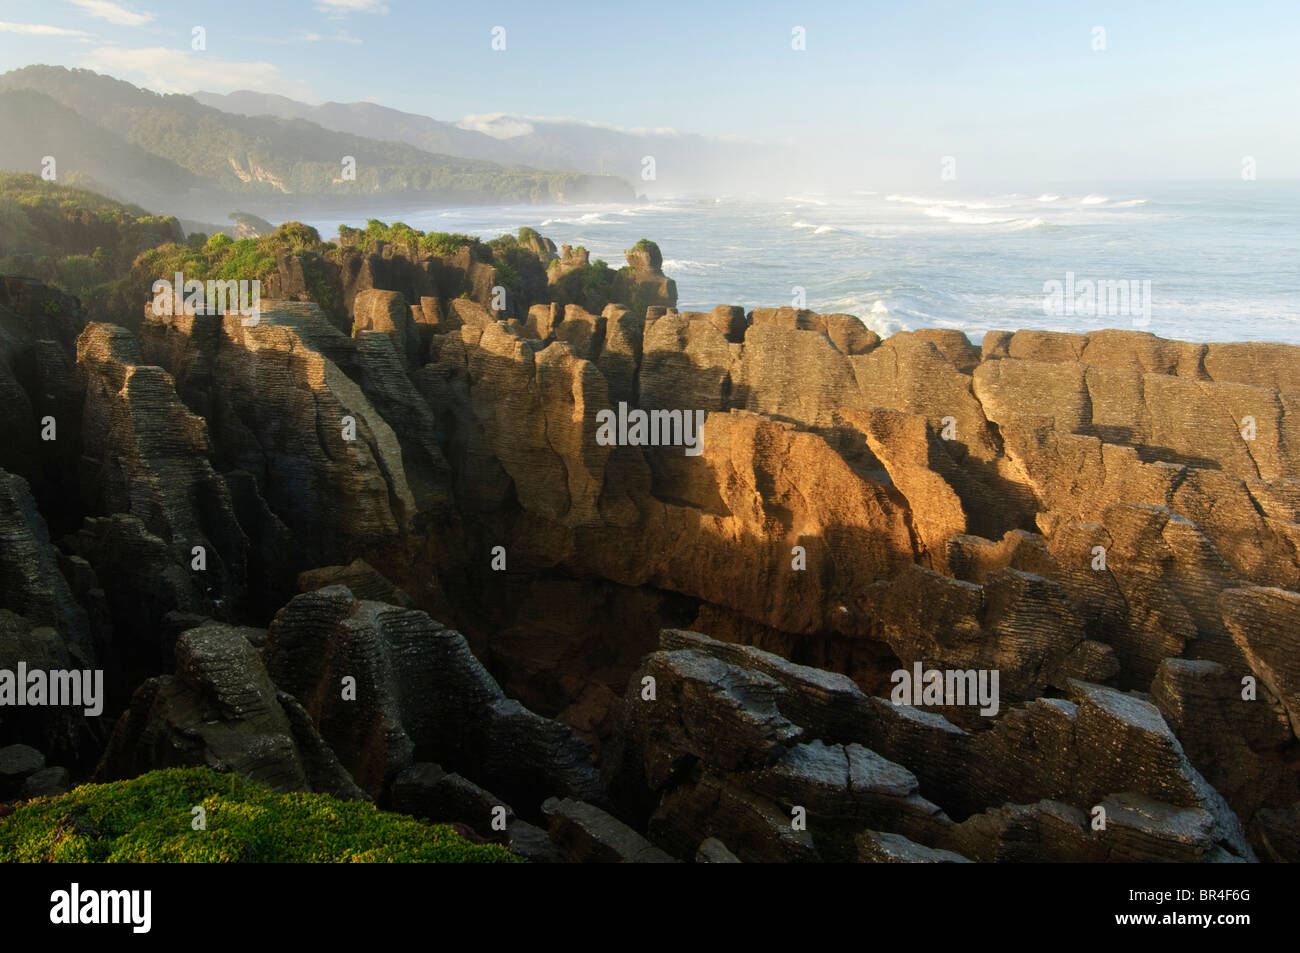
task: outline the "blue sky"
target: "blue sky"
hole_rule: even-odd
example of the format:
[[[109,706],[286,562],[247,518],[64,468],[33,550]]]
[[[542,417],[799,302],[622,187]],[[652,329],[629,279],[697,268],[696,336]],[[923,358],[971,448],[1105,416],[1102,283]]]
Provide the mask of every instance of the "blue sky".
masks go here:
[[[162,91],[257,89],[314,101],[370,101],[447,120],[492,113],[581,119],[627,128],[654,128],[797,143],[883,174],[953,155],[968,178],[996,180],[1234,178],[1245,155],[1255,156],[1260,179],[1300,177],[1300,2],[995,3],[928,2],[872,3],[548,3],[526,2],[420,3],[403,0],[324,0],[200,3],[149,0],[48,0],[41,4],[0,0],[0,69],[40,62],[93,68]],[[206,30],[206,50],[191,50],[192,27]],[[506,50],[492,50],[492,27],[504,26]],[[806,30],[806,50],[791,49],[793,27]],[[1105,50],[1094,50],[1096,27],[1104,29]]]

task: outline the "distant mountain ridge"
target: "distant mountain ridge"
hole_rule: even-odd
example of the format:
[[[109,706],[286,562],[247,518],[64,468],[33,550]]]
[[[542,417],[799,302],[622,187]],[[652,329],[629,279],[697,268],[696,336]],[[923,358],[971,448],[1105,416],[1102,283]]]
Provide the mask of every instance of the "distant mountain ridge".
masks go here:
[[[161,95],[88,70],[33,66],[0,75],[0,163],[18,172],[38,172],[44,155],[54,155],[60,173],[79,172],[129,201],[194,217],[221,217],[233,207],[249,207],[261,214],[329,203],[374,208],[385,200],[419,200],[434,204],[509,203],[630,200],[635,197],[629,184],[616,178],[550,171],[431,152],[416,146],[328,129],[305,119],[225,112],[185,95]]]
[[[519,149],[483,132],[463,129],[456,124],[367,102],[310,104],[276,94],[242,90],[226,94],[198,91],[191,96],[201,104],[227,112],[247,116],[271,116],[281,119],[300,119],[313,122],[327,129],[380,140],[405,143],[427,151],[462,158],[511,163],[518,161]]]
[[[754,144],[665,131],[629,131],[576,120],[497,116],[482,118],[482,126],[528,130],[521,133],[500,136],[447,121],[366,102],[310,104],[273,94],[243,90],[225,94],[197,91],[192,97],[204,105],[242,115],[308,120],[331,130],[401,143],[462,158],[524,164],[542,169],[618,175],[631,180],[638,191],[662,188],[671,192],[734,189],[750,174],[790,158],[786,150],[769,144],[756,152]],[[652,178],[644,178],[647,157],[654,158]]]

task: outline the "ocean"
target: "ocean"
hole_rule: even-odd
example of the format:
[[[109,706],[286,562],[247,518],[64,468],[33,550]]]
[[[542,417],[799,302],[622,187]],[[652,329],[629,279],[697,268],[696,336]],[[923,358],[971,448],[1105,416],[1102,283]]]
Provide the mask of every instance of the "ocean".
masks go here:
[[[846,194],[803,193],[778,198],[712,197],[658,199],[640,204],[572,206],[489,206],[412,210],[387,216],[422,230],[461,232],[490,238],[528,225],[560,244],[582,245],[616,269],[625,263],[622,251],[644,236],[659,243],[666,273],[677,281],[680,310],[708,310],[720,303],[753,307],[803,306],[815,311],[851,313],[881,335],[927,327],[958,328],[978,342],[987,330],[1040,328],[1081,333],[1108,327],[1144,330],[1163,337],[1197,341],[1257,340],[1300,344],[1300,183],[1245,182],[1129,185],[1125,188],[969,194],[947,187],[914,192],[860,190]],[[341,223],[364,224],[353,219],[325,218],[310,221],[328,241]]]

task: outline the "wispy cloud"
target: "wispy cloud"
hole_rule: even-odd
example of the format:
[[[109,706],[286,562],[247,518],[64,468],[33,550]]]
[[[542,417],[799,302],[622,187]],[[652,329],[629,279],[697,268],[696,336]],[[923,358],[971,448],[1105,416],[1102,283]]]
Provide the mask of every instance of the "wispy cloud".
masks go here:
[[[29,35],[54,36],[83,37],[90,36],[86,32],[49,25],[41,24],[25,24],[0,21],[0,32],[6,32]]]
[[[570,124],[611,131],[630,135],[647,136],[677,137],[683,134],[670,127],[624,127],[607,123],[557,116],[523,116],[499,113],[467,115],[456,122],[457,126],[463,129],[483,132],[496,138],[509,138],[534,132],[534,123],[551,124]]]
[[[459,128],[483,133],[498,139],[506,139],[529,134],[534,131],[534,126],[524,118],[499,114],[466,115],[456,123]]]
[[[100,72],[105,72],[162,93],[188,93],[198,90],[221,92],[248,90],[277,93],[315,102],[317,97],[304,85],[282,77],[279,66],[268,62],[238,62],[220,59],[207,54],[162,47],[143,48],[101,47],[89,51],[81,57],[81,65]]]
[[[150,22],[155,19],[155,15],[151,13],[136,13],[108,0],[67,0],[87,15],[121,26],[141,26]]]

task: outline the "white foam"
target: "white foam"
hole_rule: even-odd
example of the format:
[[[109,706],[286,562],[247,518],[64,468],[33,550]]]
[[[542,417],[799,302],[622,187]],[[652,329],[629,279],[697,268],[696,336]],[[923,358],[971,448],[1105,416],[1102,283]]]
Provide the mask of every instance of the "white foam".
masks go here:
[[[1091,205],[1104,204],[1110,200],[1107,196],[1093,194],[1089,194],[1080,199],[1080,204],[1085,205]]]
[[[575,218],[553,218],[544,220],[541,224],[542,227],[558,224],[563,225],[609,225],[618,224],[604,218],[602,212],[594,212],[581,215]]]
[[[1038,197],[1037,201],[1045,203],[1049,203],[1057,201],[1062,197],[1058,195],[1046,193]]]
[[[707,274],[709,269],[715,269],[721,266],[715,263],[704,263],[688,259],[665,259],[662,264],[663,270],[684,274]]]
[[[1147,200],[1145,199],[1135,199],[1122,202],[1117,202],[1110,206],[1113,208],[1127,208],[1134,207],[1146,204]]]
[[[652,203],[623,209],[613,214],[628,216],[636,216],[653,212],[684,211],[688,211],[690,209],[672,205]]]
[[[925,210],[926,216],[934,218],[941,218],[953,224],[976,225],[986,225],[1007,224],[1019,221],[1014,218],[995,218],[984,216],[973,215],[963,212],[957,212],[941,207],[933,207]]]
[[[1007,203],[994,203],[982,201],[930,198],[921,196],[899,195],[891,195],[886,197],[886,201],[893,201],[910,204],[944,208],[961,208],[971,210],[980,210],[1000,209],[1012,207]]]

